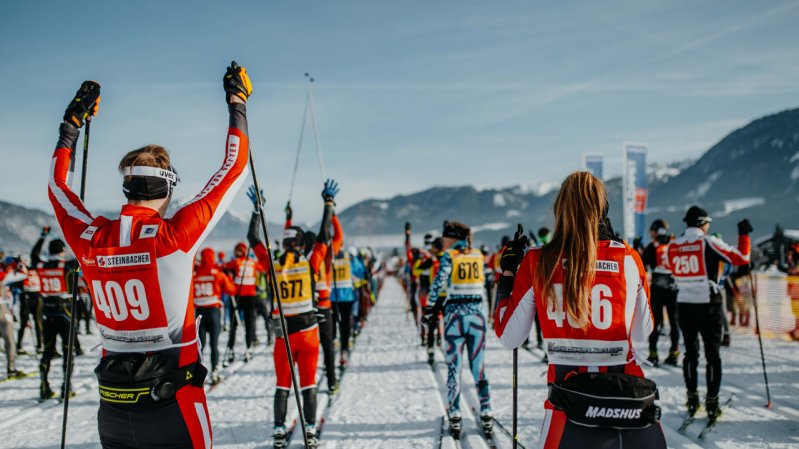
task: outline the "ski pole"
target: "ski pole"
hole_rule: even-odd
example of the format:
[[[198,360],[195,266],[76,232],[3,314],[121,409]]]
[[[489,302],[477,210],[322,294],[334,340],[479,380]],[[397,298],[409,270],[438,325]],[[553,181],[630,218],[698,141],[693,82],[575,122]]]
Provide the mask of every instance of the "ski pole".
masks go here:
[[[323,182],[327,178],[325,173],[324,162],[322,154],[321,149],[319,134],[317,123],[315,107],[313,99],[312,89],[312,85],[314,81],[314,78],[309,78],[308,91],[308,96],[311,114],[312,122],[314,130],[315,138],[315,144],[319,161],[322,180]],[[307,72],[305,76],[308,76]]]
[[[518,371],[518,348],[513,348],[513,363],[512,386],[513,391],[512,404],[513,409],[512,414],[512,431],[513,435],[512,442],[512,448],[517,449],[518,445],[518,418],[517,414],[518,408],[518,385],[517,381]]]
[[[755,313],[756,325],[756,332],[758,339],[764,378],[767,397],[767,401],[766,408],[771,408],[772,404],[770,397],[770,393],[766,368],[761,332],[759,321],[758,307],[757,302],[756,287],[750,266],[749,277],[751,285],[751,289]]]
[[[67,353],[63,355],[66,359],[66,375],[62,395],[64,402],[62,422],[61,443],[61,449],[65,448],[67,422],[71,387],[71,378],[73,370],[74,356],[74,347],[77,330],[76,317],[77,319],[78,283],[78,279],[81,265],[77,264],[73,272],[71,278],[71,290],[72,301],[70,305],[69,327],[67,349]],[[83,146],[83,157],[81,171],[80,200],[84,201],[85,195],[87,168],[89,142],[90,138],[91,116],[87,116],[85,124],[85,130]]]
[[[291,183],[290,185],[289,200],[288,198],[289,205],[293,195],[294,187],[299,164],[300,156],[304,135],[304,131],[306,127],[307,117],[309,108],[310,96],[310,92],[308,92],[306,96],[305,108],[302,121],[301,130],[295,160]],[[306,78],[308,75],[306,72]]]
[[[304,443],[305,449],[310,449],[307,436],[305,430],[306,422],[304,417],[299,385],[295,368],[287,329],[287,325],[278,288],[274,263],[270,261],[269,265],[270,281],[274,295],[275,302],[277,303],[281,328],[282,328],[283,338],[292,380],[293,389],[297,405]],[[254,188],[257,196],[256,209],[259,214],[268,258],[271,258],[272,250],[266,222],[266,217],[262,205],[261,192],[258,181],[252,151],[249,152],[249,163],[253,180]]]

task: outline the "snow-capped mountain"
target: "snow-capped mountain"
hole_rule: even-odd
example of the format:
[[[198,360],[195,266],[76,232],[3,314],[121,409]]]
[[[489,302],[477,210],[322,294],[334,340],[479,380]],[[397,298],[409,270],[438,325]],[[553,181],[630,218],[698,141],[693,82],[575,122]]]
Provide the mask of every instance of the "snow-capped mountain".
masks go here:
[[[777,224],[789,229],[799,227],[799,109],[793,109],[760,118],[730,133],[696,160],[649,164],[649,183],[648,221],[658,218],[665,218],[678,234],[683,228],[681,219],[689,205],[698,204],[707,209],[714,218],[713,231],[721,232],[730,242],[736,234],[736,222],[745,217],[751,220],[757,237],[772,233]],[[370,241],[380,245],[399,245],[405,221],[412,221],[417,236],[431,231],[439,234],[442,221],[446,219],[462,221],[472,226],[478,243],[496,244],[502,235],[512,234],[517,222],[532,230],[553,225],[551,207],[559,185],[559,180],[548,180],[540,183],[499,188],[479,186],[436,187],[412,194],[385,199],[367,199],[338,213],[348,237],[374,235]],[[27,251],[34,242],[41,226],[55,224],[49,213],[0,202],[0,247],[8,251]],[[245,238],[248,218],[227,213],[208,239],[210,245],[228,247]],[[610,217],[621,232],[621,177],[605,180],[611,206]],[[270,235],[277,238],[280,225],[270,225]],[[362,244],[366,239],[349,239],[350,243]]]
[[[721,233],[731,241],[736,234],[736,223],[743,218],[749,218],[755,228],[755,237],[772,233],[778,223],[788,229],[799,227],[799,109],[793,109],[760,118],[730,133],[696,160],[649,164],[649,186],[648,221],[658,218],[665,218],[677,234],[683,229],[682,218],[686,209],[693,204],[701,205],[715,218],[712,231]],[[416,232],[439,231],[443,219],[456,219],[472,225],[476,231],[476,240],[496,244],[501,236],[511,234],[519,222],[529,229],[552,225],[551,207],[559,184],[550,182],[532,186],[522,186],[494,189],[482,187],[437,187],[413,194],[382,200],[367,200],[357,204],[339,214],[349,235],[395,235],[401,233],[404,221],[412,221]],[[621,198],[622,185],[620,177],[605,180],[611,206],[610,217],[620,232],[622,220]]]

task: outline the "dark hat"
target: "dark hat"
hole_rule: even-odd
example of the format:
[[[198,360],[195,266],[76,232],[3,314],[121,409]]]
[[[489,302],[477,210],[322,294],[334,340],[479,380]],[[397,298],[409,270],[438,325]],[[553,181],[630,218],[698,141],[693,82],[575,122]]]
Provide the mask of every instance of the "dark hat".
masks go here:
[[[538,238],[539,237],[544,237],[551,233],[549,229],[545,227],[540,227],[537,233]]]
[[[694,205],[689,208],[683,220],[689,227],[698,227],[708,223],[712,222],[712,218],[709,215],[706,210],[698,206]]]
[[[58,254],[64,251],[65,247],[65,243],[60,239],[54,239],[49,242],[48,247],[48,252],[52,255]]]
[[[283,235],[283,241],[284,245],[291,247],[299,248],[303,246],[304,240],[304,233],[301,227],[295,226],[290,226],[284,230]]]
[[[424,235],[424,244],[427,245],[431,244],[433,240],[433,235],[428,233]]]
[[[462,223],[456,222],[445,221],[443,225],[442,237],[452,238],[458,240],[466,240],[468,237],[470,232],[470,228]]]
[[[655,231],[659,235],[666,235],[668,231],[668,224],[665,220],[661,219],[657,219],[652,222],[650,227],[650,231]]]

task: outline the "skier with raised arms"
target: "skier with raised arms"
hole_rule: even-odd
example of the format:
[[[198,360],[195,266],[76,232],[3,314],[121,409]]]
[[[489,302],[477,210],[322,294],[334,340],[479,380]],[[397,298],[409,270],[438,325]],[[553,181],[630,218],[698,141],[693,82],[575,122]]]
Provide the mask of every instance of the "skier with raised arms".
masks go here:
[[[616,237],[607,218],[608,206],[604,183],[588,172],[574,172],[563,182],[554,204],[555,226],[551,242],[541,247],[527,250],[527,238],[523,236],[506,244],[501,260],[502,276],[498,285],[494,329],[506,348],[519,347],[529,335],[535,316],[539,315],[549,364],[546,378],[550,388],[538,447],[564,449],[590,447],[666,448],[665,438],[659,423],[659,410],[655,404],[656,385],[645,377],[634,355],[632,342],[645,342],[653,328],[646,274],[638,253]]]
[[[249,150],[245,104],[252,90],[246,70],[232,62],[222,79],[229,112],[229,122],[222,165],[198,194],[175,212],[172,218],[163,218],[178,180],[167,150],[155,144],[131,151],[122,158],[119,169],[123,177],[122,187],[127,200],[118,219],[92,216],[70,185],[79,131],[87,118],[96,114],[99,101],[99,84],[85,81],[67,108],[52,162],[48,190],[58,223],[69,247],[79,260],[91,292],[103,349],[96,373],[99,381],[100,405],[97,419],[101,444],[107,448],[148,447],[178,447],[211,448],[212,432],[203,385],[207,370],[200,364],[192,296],[192,273],[195,256],[201,244],[224,214],[245,179]]]
[[[320,347],[317,317],[312,289],[314,272],[323,264],[331,236],[331,224],[338,185],[333,181],[328,179],[321,194],[325,203],[320,230],[307,259],[304,254],[304,231],[296,226],[287,227],[283,234],[283,253],[274,262],[259,235],[261,217],[257,206],[258,196],[252,186],[248,194],[255,207],[249,226],[248,241],[260,263],[268,269],[270,264],[274,263],[275,279],[286,320],[288,336],[292,352],[292,359],[297,366],[306,427],[305,432],[310,445],[315,446],[317,440],[316,425],[316,376]],[[287,445],[288,430],[285,423],[289,396],[292,385],[291,373],[285,346],[283,331],[280,325],[274,325],[276,336],[273,354],[276,378],[276,388],[273,407],[274,415],[273,440],[275,448],[283,448]],[[278,318],[278,306],[273,304],[273,317]]]
[[[42,296],[42,312],[43,316],[42,331],[44,348],[39,366],[40,378],[40,400],[49,399],[57,395],[50,387],[49,380],[49,373],[52,359],[55,358],[57,338],[61,338],[62,354],[62,371],[65,380],[67,368],[67,350],[71,320],[78,317],[71,317],[72,288],[73,272],[78,269],[78,261],[74,259],[67,260],[65,242],[58,238],[48,241],[48,257],[41,256],[41,250],[49,233],[49,228],[44,228],[31,253],[31,261],[40,277]],[[77,354],[83,354],[76,334],[74,342]],[[59,393],[61,397],[73,392],[66,392],[64,382]]]
[[[486,320],[482,307],[485,277],[483,266],[483,255],[479,250],[471,248],[471,229],[463,223],[444,221],[442,236],[443,253],[439,260],[439,266],[429,293],[431,303],[424,312],[423,323],[430,323],[440,311],[444,312],[444,335],[448,372],[447,380],[450,426],[450,430],[453,436],[458,438],[462,427],[460,405],[460,382],[464,345],[466,349],[472,375],[474,379],[480,403],[480,418],[483,431],[488,435],[492,432],[493,424],[489,383],[484,368]],[[445,287],[447,291],[446,301],[442,301],[439,294]]]

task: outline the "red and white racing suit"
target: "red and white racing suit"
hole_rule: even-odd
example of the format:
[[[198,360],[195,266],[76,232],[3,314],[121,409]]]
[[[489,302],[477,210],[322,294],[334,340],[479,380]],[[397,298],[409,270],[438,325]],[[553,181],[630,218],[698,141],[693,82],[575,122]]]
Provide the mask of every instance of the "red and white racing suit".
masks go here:
[[[49,196],[66,243],[79,261],[91,291],[103,348],[100,369],[115,356],[137,354],[149,357],[159,355],[176,369],[185,369],[199,361],[192,286],[193,261],[198,248],[221,218],[245,180],[249,152],[245,104],[229,104],[230,119],[222,165],[212,176],[201,192],[178,210],[172,218],[163,218],[153,209],[129,204],[123,206],[118,220],[92,216],[70,187],[78,129],[68,124],[61,124],[59,141],[53,156],[48,187]],[[179,378],[174,401],[167,401],[163,408],[121,395],[116,396],[103,391],[101,378],[101,409],[98,418],[102,443],[133,438],[152,439],[149,444],[160,444],[172,433],[188,435],[194,448],[211,448],[212,435],[202,382],[195,379],[183,387]],[[152,434],[149,421],[159,414],[170,414],[168,407],[176,401],[187,430],[160,423],[171,431]],[[110,434],[113,429],[104,429],[104,407],[122,407],[130,416],[129,428],[121,435]],[[131,384],[139,384],[141,379],[131,379]],[[187,371],[187,380],[194,376]]]
[[[553,289],[557,308],[548,307],[541,284],[534,276],[541,252],[539,247],[527,252],[517,271],[510,295],[506,294],[510,276],[503,276],[498,291],[498,303],[495,315],[494,328],[503,345],[508,348],[518,347],[529,337],[536,313],[539,317],[548,361],[548,383],[561,382],[573,372],[611,372],[643,377],[643,372],[635,359],[632,342],[645,342],[653,328],[646,273],[638,253],[626,244],[610,240],[601,240],[597,252],[595,277],[591,290],[588,322],[585,327],[574,325],[564,311],[562,290],[563,284],[562,264],[556,269],[553,279]],[[582,445],[602,447],[607,438],[616,438],[627,447],[630,442],[648,441],[649,446],[633,444],[629,447],[666,447],[659,425],[640,430],[613,430],[606,437],[604,428],[583,427],[568,421],[564,412],[554,408],[550,401],[545,400],[545,415],[538,447],[549,449],[578,447]]]

